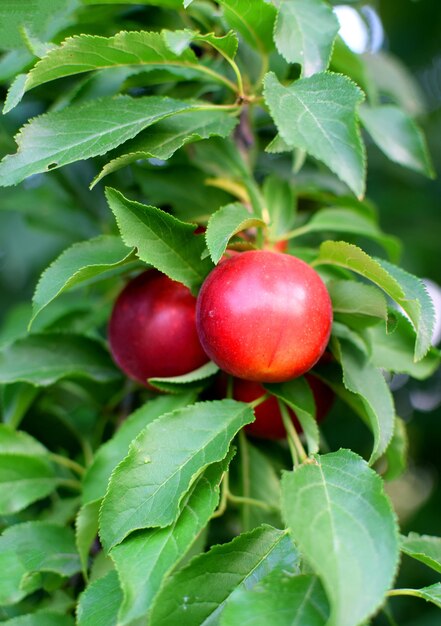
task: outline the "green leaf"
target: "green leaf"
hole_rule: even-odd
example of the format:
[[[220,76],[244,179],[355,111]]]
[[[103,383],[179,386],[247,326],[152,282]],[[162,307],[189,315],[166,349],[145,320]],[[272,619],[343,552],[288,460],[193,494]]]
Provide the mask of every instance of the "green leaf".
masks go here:
[[[423,133],[410,116],[396,106],[386,105],[371,107],[365,105],[360,108],[359,114],[361,122],[369,133],[376,144],[388,158],[399,164],[421,173],[432,179],[436,176],[432,165]]]
[[[380,605],[393,580],[398,563],[399,548],[396,519],[389,501],[384,493],[382,480],[360,457],[347,449],[339,452],[318,456],[315,463],[304,464],[294,471],[283,475],[282,482],[282,508],[293,539],[304,557],[321,579],[331,605],[331,616],[326,626],[357,626],[373,613]]]
[[[0,186],[11,186],[34,174],[48,171],[76,161],[103,154],[130,139],[149,126],[171,115],[196,107],[196,105],[164,97],[150,96],[136,98],[121,95],[114,97],[105,97],[72,105],[60,111],[50,112],[34,118],[21,128],[15,139],[18,145],[17,153],[5,157],[0,163]]]
[[[83,505],[76,518],[75,528],[76,534],[76,545],[80,558],[83,575],[86,581],[87,579],[89,553],[94,541],[98,534],[98,520],[101,503],[101,498]]]
[[[11,344],[0,350],[0,383],[6,384],[19,381],[41,386],[47,386],[63,378],[70,377],[76,377],[89,378],[98,382],[105,382],[117,379],[119,375],[112,363],[108,354],[99,342],[83,336],[51,333],[30,335]]]
[[[304,377],[300,377],[283,383],[269,384],[264,385],[271,393],[284,402],[294,411],[304,431],[308,447],[309,454],[313,454],[319,451],[319,431],[316,421],[314,417],[316,412],[313,394],[311,389]]]
[[[381,288],[393,299],[397,301],[404,299],[404,291],[398,282],[381,266],[379,261],[372,258],[362,250],[356,246],[343,241],[326,241],[321,244],[316,264],[330,264],[348,269],[359,274],[378,285]]]
[[[169,159],[178,149],[187,144],[202,140],[215,135],[225,137],[229,135],[237,123],[237,119],[226,111],[211,111],[185,112],[177,116],[158,123],[123,145],[117,152],[116,156],[112,154],[112,160],[104,166],[100,172],[94,179],[91,185],[91,189],[105,176],[140,159],[157,158],[163,160]]]
[[[33,613],[19,616],[2,622],[2,626],[74,626],[74,621],[71,616],[55,612],[44,610],[39,610]]]
[[[343,314],[349,318],[353,316],[359,317],[360,316],[373,318],[373,321],[380,319],[387,321],[388,316],[386,299],[382,293],[376,287],[355,281],[345,280],[336,280],[328,282],[327,287],[331,297],[334,314]]]
[[[249,165],[245,160],[243,155],[233,140],[214,137],[208,141],[202,142],[195,145],[193,159],[194,163],[200,168],[213,176],[222,178],[235,179],[239,182],[246,182],[250,177]]]
[[[14,430],[6,425],[0,423],[0,454],[19,454],[33,456],[44,456],[48,454],[48,450],[37,440],[25,432]]]
[[[402,537],[401,544],[401,551],[405,554],[414,559],[420,561],[437,572],[441,574],[441,538],[435,536],[421,535],[412,532],[406,537]]]
[[[32,503],[46,497],[56,489],[58,482],[53,467],[49,461],[42,456],[40,451],[37,456],[30,456],[26,453],[0,453],[0,515],[9,515],[25,508]]]
[[[186,29],[184,30],[163,30],[162,35],[168,48],[179,55],[193,42],[207,43],[220,52],[224,56],[234,59],[237,52],[238,44],[237,34],[232,30],[223,36],[217,36],[213,33],[202,34],[196,31]]]
[[[232,203],[222,207],[211,216],[207,226],[205,236],[212,261],[216,264],[220,261],[227,247],[230,238],[237,233],[252,227],[264,227],[266,223],[257,216],[250,214],[249,210],[243,205],[239,203]]]
[[[212,547],[209,552],[196,557],[184,568],[171,576],[157,598],[153,607],[150,620],[151,626],[174,626],[178,623],[182,626],[205,626],[217,624],[227,603],[241,588],[250,589],[264,576],[277,566],[293,569],[297,566],[298,556],[285,532],[268,526],[262,526],[252,531],[238,536],[232,542]]]
[[[374,101],[378,96],[375,84],[366,67],[365,56],[357,53],[350,49],[340,36],[337,36],[334,42],[330,64],[332,71],[344,74],[348,76],[363,89],[367,96],[368,101]]]
[[[441,363],[441,355],[438,349],[431,348],[424,358],[417,362],[412,358],[416,337],[414,329],[406,317],[394,310],[394,316],[396,324],[392,333],[387,334],[387,329],[381,324],[370,327],[365,331],[370,344],[372,363],[377,367],[391,372],[407,374],[421,380],[427,378],[435,372]]]
[[[220,3],[222,7],[225,18],[230,27],[238,31],[248,44],[263,54],[270,52],[274,47],[272,35],[276,16],[276,10],[273,5],[262,0],[255,0],[251,3],[247,0],[221,0]]]
[[[388,386],[380,370],[373,366],[367,356],[350,342],[339,339],[341,363],[343,370],[343,381],[346,388],[359,396],[365,407],[374,437],[374,445],[369,463],[375,462],[386,450],[392,438],[394,427],[395,411],[392,396]]]
[[[274,39],[278,50],[289,63],[299,63],[302,67],[302,74],[307,77],[327,69],[333,45],[334,40],[339,30],[339,23],[335,14],[327,3],[322,0],[298,0],[294,2],[285,0],[281,2],[275,26]]]
[[[220,462],[210,466],[196,482],[185,499],[179,516],[175,522],[166,528],[146,530],[136,533],[111,550],[111,556],[115,563],[123,592],[123,601],[119,610],[118,622],[121,626],[130,624],[135,620],[145,616],[161,586],[164,578],[185,554],[199,533],[204,529],[216,507],[219,499],[219,484],[228,463]]]
[[[435,309],[431,298],[425,286],[420,279],[408,273],[404,270],[382,259],[378,259],[381,265],[400,285],[404,293],[404,298],[396,301],[409,317],[417,333],[415,348],[415,361],[421,360],[426,354],[430,348],[435,321]]]
[[[5,530],[0,538],[0,570],[9,574],[1,578],[0,585],[0,604],[5,605],[17,602],[28,594],[42,587],[42,579],[39,573],[50,572],[66,578],[75,574],[80,571],[80,564],[78,555],[76,551],[73,532],[68,528],[45,522],[33,521],[21,524],[17,524]]]
[[[88,468],[83,479],[82,502],[85,504],[104,497],[111,474],[117,465],[124,459],[128,452],[130,444],[147,425],[162,415],[192,403],[195,396],[193,392],[170,396],[161,396],[148,401],[128,417],[110,440],[105,443],[97,450],[92,463]]]
[[[408,458],[408,450],[409,444],[407,431],[405,422],[397,416],[395,418],[393,435],[385,454],[385,459],[387,463],[387,468],[383,475],[384,480],[394,480],[402,475],[407,468]]]
[[[126,199],[120,192],[110,188],[106,188],[106,195],[109,205],[115,216],[123,240],[127,246],[136,246],[138,257],[143,261],[154,266],[172,279],[183,283],[191,289],[198,288],[212,267],[212,263],[208,258],[201,262],[201,256],[204,249],[204,243],[203,239],[194,235],[195,225],[182,222],[162,210]]]
[[[67,38],[62,44],[49,51],[34,67],[28,74],[24,90],[27,91],[35,87],[56,79],[95,70],[125,66],[141,66],[144,71],[164,68],[183,73],[185,78],[192,79],[204,77],[222,83],[230,82],[220,74],[216,74],[200,62],[193,51],[187,46],[179,53],[173,51],[167,41],[167,36],[170,37],[170,32],[122,31],[111,37],[105,37],[82,34]],[[208,41],[216,44],[232,53],[233,50],[234,34],[228,35],[223,38],[217,38],[211,33],[204,38]]]
[[[3,114],[7,114],[11,110],[21,101],[25,92],[25,87],[27,78],[27,74],[18,74],[13,81],[10,86],[5,100],[2,112]]]
[[[265,577],[251,590],[241,590],[233,596],[222,615],[221,626],[267,626],[274,622],[279,626],[325,626],[329,615],[329,604],[319,579],[313,575],[292,575],[287,571],[276,568]]]
[[[396,266],[382,259],[375,260],[356,246],[342,241],[337,242],[327,241],[320,246],[320,253],[314,264],[330,264],[349,269],[372,281],[385,291],[404,311],[410,318],[417,333],[417,337],[415,345],[415,361],[421,360],[430,348],[434,322],[434,309],[432,301],[424,285],[420,280]]]
[[[363,61],[367,69],[368,76],[372,81],[381,95],[385,95],[388,101],[392,101],[399,105],[399,107],[413,117],[424,115],[426,109],[425,96],[416,76],[409,70],[399,58],[385,51],[377,51],[375,54],[363,54]]]
[[[36,288],[33,299],[33,314],[29,324],[30,326],[40,312],[59,295],[66,291],[75,287],[87,285],[95,281],[111,276],[113,271],[133,260],[132,253],[123,243],[119,237],[108,235],[102,235],[93,239],[75,244],[63,252],[42,274]]]
[[[300,148],[327,165],[359,197],[363,197],[365,184],[365,151],[358,128],[356,115],[358,106],[364,97],[360,89],[345,76],[332,73],[319,73],[311,77],[299,79],[287,87],[281,85],[274,73],[268,73],[265,79],[264,97],[282,139],[292,148]]]
[[[146,169],[137,168],[133,170],[134,177],[141,190],[153,205],[159,206],[166,205],[171,206],[174,215],[185,221],[205,222],[208,215],[221,206],[231,201],[231,195],[225,191],[207,184],[207,176],[201,169],[188,165],[169,165],[168,163],[164,166]],[[195,143],[192,147],[195,152],[198,147],[211,142],[211,140]],[[191,178],[192,185],[187,184]]]
[[[76,2],[69,0],[52,0],[49,4],[44,0],[32,0],[32,2],[0,2],[0,50],[11,50],[25,47],[25,41],[23,37],[23,28],[30,28],[33,35],[38,36],[51,36],[70,23],[70,15],[76,6]]]
[[[398,260],[401,250],[401,245],[398,239],[393,236],[385,235],[374,221],[367,215],[355,210],[351,210],[347,208],[331,207],[316,212],[305,226],[302,226],[299,230],[299,234],[306,234],[314,232],[323,233],[324,231],[349,233],[363,236],[379,243],[388,253],[391,259]]]
[[[1,391],[2,418],[4,423],[15,427],[19,424],[37,396],[39,392],[38,388],[26,383],[16,383],[14,384],[4,385]]]
[[[187,374],[173,377],[155,378],[148,379],[149,384],[163,391],[171,393],[179,393],[184,390],[199,389],[207,384],[207,379],[215,375],[219,370],[218,366],[214,363],[210,361],[209,362]]]
[[[269,226],[272,237],[277,237],[284,234],[292,228],[295,219],[296,211],[296,199],[292,187],[289,182],[272,175],[266,178],[263,186],[263,190],[265,202],[271,221]]]
[[[231,400],[203,402],[168,413],[146,427],[131,445],[127,456],[113,472],[101,511],[100,524],[101,541],[107,550],[121,542],[126,536],[135,530],[154,527],[165,527],[176,520],[182,498],[198,476],[210,464],[226,457],[230,442],[239,429],[253,420],[253,411],[248,405]],[[165,448],[168,455],[162,454]]]
[[[117,626],[117,620],[118,610],[122,600],[122,593],[119,582],[117,572],[111,571],[103,577],[90,584],[80,596],[77,611],[77,626]]]

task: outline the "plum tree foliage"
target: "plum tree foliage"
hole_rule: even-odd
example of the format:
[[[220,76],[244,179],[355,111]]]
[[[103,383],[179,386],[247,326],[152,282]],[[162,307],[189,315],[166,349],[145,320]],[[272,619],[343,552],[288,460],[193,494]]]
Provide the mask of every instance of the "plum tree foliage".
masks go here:
[[[43,253],[37,264],[25,241],[18,252],[35,276],[33,303],[10,306],[0,332],[0,381],[2,416],[0,429],[0,616],[5,624],[104,626],[237,626],[241,625],[363,626],[393,621],[394,596],[415,596],[441,608],[441,583],[431,576],[441,571],[441,538],[413,533],[403,537],[385,482],[406,472],[408,449],[406,423],[398,417],[389,381],[395,372],[426,379],[440,366],[440,352],[431,345],[435,310],[422,282],[400,266],[401,242],[381,228],[382,207],[376,207],[366,196],[367,142],[374,144],[394,163],[431,178],[434,172],[421,129],[402,104],[403,95],[377,70],[381,63],[352,52],[340,37],[338,20],[328,0],[38,0],[25,4],[17,0],[0,5],[0,74],[4,98],[0,129],[0,204],[40,230]],[[400,553],[420,562],[422,588],[401,588]],[[201,288],[198,325],[203,351],[196,333],[196,300]],[[322,430],[323,406],[328,410],[335,395],[334,406]],[[250,426],[264,413],[264,430]],[[240,290],[230,287],[241,267]],[[221,369],[259,385],[227,376]],[[277,360],[284,372],[271,372]]]

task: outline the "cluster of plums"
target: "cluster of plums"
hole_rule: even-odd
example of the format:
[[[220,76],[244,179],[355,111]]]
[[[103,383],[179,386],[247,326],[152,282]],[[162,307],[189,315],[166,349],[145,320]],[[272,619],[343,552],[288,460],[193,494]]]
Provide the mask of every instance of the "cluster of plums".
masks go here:
[[[283,382],[302,375],[309,371],[323,355],[330,336],[332,321],[331,301],[325,285],[315,270],[301,260],[291,255],[265,250],[256,250],[233,255],[216,266],[204,282],[196,299],[185,286],[150,268],[127,284],[115,303],[109,326],[109,341],[114,360],[127,375],[145,385],[149,378],[178,376],[195,370],[211,359],[225,372],[233,376],[233,398],[250,403],[264,394],[263,382]],[[255,409],[256,421],[247,427],[249,434],[272,439],[283,438],[285,433],[276,398],[270,397]],[[332,402],[332,392],[314,376],[306,375],[316,402],[318,420],[324,416]]]

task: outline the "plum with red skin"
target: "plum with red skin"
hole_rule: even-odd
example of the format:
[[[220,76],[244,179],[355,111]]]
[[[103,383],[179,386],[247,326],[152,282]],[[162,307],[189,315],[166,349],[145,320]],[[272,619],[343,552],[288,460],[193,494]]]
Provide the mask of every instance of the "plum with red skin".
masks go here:
[[[244,428],[249,435],[259,438],[273,440],[283,439],[287,436],[276,397],[271,396],[254,409],[256,420]],[[315,376],[306,373],[305,377],[312,391],[316,407],[316,422],[321,422],[329,412],[334,400],[334,394],[331,389]],[[241,379],[234,379],[233,386],[233,395],[234,399],[245,402],[252,402],[265,394],[265,390],[260,383]],[[287,409],[298,433],[304,432],[294,411]]]
[[[118,297],[113,308],[109,324],[109,338],[110,348],[114,361],[128,376],[146,386],[148,377],[169,377],[185,374],[205,364],[209,359],[202,347],[198,338],[195,321],[196,300],[187,287],[154,269],[149,269],[129,282]]]
[[[283,382],[301,375],[310,370],[323,354],[329,339],[332,323],[332,305],[327,289],[316,271],[300,259],[289,255],[266,250],[244,252],[222,261],[209,275],[203,284],[197,300],[196,321],[200,341],[209,357],[224,371],[236,377],[259,382]]]

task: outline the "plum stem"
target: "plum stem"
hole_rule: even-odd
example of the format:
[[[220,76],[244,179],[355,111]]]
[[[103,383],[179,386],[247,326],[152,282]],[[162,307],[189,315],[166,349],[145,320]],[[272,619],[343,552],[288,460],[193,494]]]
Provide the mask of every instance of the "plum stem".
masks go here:
[[[240,451],[243,497],[248,500],[250,494],[250,464],[249,457],[248,444],[243,428],[239,433],[239,447]],[[249,511],[249,507],[244,501],[242,509],[242,523],[245,531],[250,527]]]
[[[292,452],[296,451],[293,455],[294,464],[296,465],[298,460],[302,463],[306,461],[308,457],[290,417],[287,408],[284,403],[279,400],[278,402],[282,418],[288,437],[288,443],[290,443],[290,447]]]
[[[267,400],[270,396],[270,394],[266,393],[265,394],[261,396],[248,404],[252,409],[254,409]]]
[[[77,474],[81,476],[86,472],[85,468],[78,463],[66,457],[54,453],[50,453],[49,456],[50,460],[57,464],[65,467],[69,469]]]

